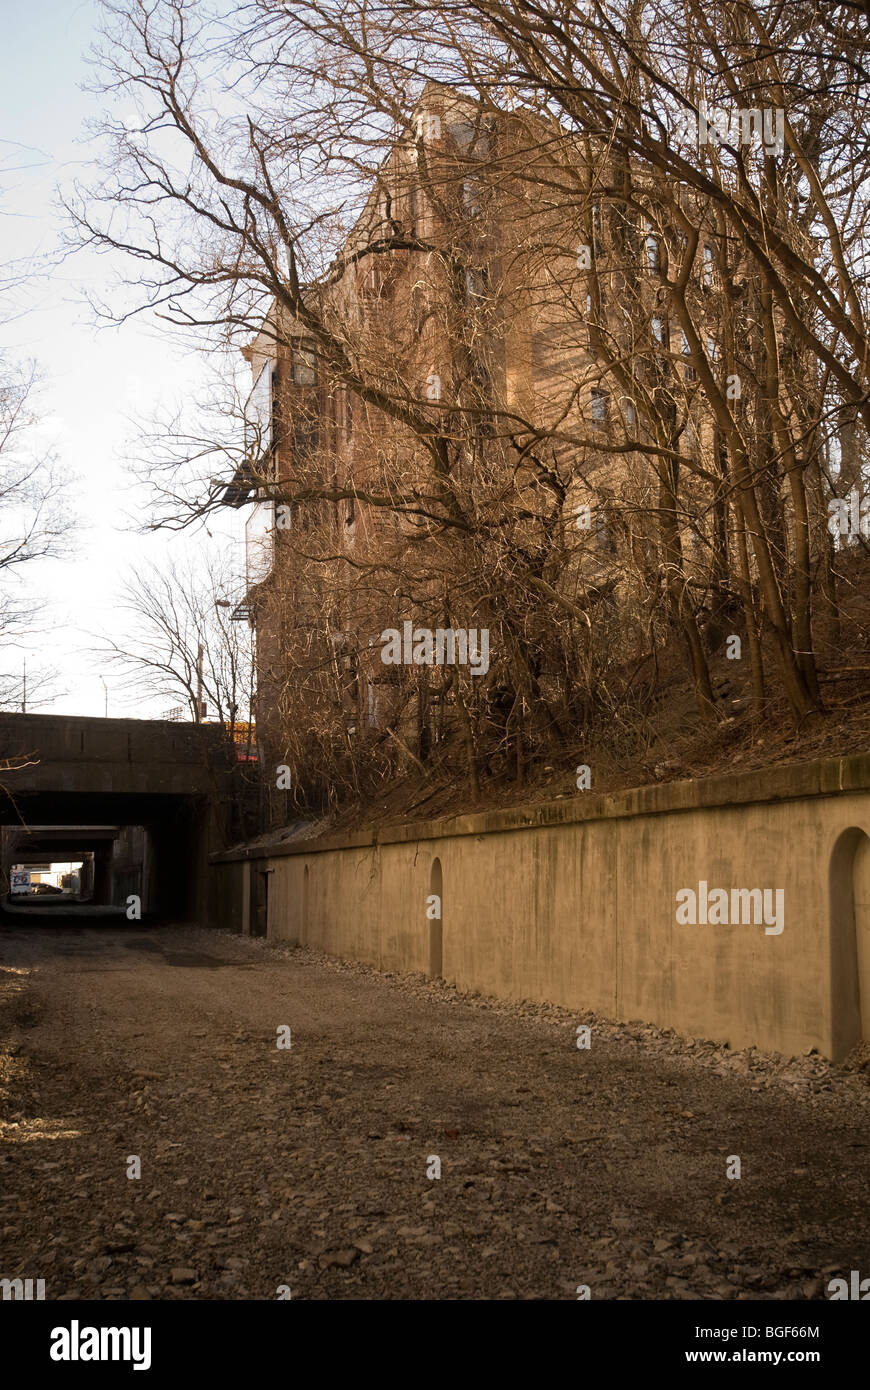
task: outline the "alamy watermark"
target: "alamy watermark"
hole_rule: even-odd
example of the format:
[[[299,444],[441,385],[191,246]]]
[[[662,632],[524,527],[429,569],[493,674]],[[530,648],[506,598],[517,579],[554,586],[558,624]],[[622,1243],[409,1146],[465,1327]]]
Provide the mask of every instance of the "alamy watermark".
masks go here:
[[[4,1301],[45,1301],[45,1279],[0,1278],[0,1297]]]
[[[707,881],[700,880],[697,889],[683,888],[676,893],[676,922],[680,925],[736,925],[765,924],[765,935],[780,935],[784,927],[784,889],[734,888],[730,890],[722,888],[708,889]]]
[[[149,1370],[151,1365],[151,1329],[147,1327],[109,1327],[81,1326],[78,1320],[72,1319],[69,1327],[57,1326],[51,1330],[50,1358],[54,1361],[116,1361],[132,1362],[134,1371]]]
[[[865,1301],[870,1300],[870,1279],[861,1279],[859,1271],[851,1269],[849,1281],[842,1277],[832,1278],[827,1286],[828,1293],[831,1300],[842,1300]]]
[[[682,111],[675,117],[675,135],[680,144],[694,142],[700,147],[706,145],[720,146],[727,144],[733,147],[748,146],[759,141],[767,155],[782,154],[785,148],[784,108],[736,108],[729,110],[702,102],[697,111]]]
[[[860,535],[870,539],[870,497],[862,497],[857,488],[853,487],[845,498],[839,497],[831,498],[828,503],[828,532],[835,537],[852,537],[856,538]]]
[[[402,634],[398,629],[385,629],[379,637],[382,643],[381,660],[385,665],[437,665],[452,664],[468,665],[471,675],[483,675],[489,670],[489,629],[442,629],[414,628],[411,621],[404,621]]]

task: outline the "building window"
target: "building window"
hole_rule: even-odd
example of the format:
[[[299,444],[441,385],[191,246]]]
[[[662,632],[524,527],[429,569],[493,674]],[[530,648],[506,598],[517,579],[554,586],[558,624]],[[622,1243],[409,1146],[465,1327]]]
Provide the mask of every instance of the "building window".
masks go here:
[[[316,350],[310,347],[298,345],[291,349],[291,378],[294,385],[303,386],[313,386],[317,384],[317,359]]]
[[[378,298],[381,290],[381,281],[379,271],[376,266],[371,266],[361,274],[359,282],[359,293],[364,302]]]
[[[616,547],[606,520],[606,507],[599,506],[596,510],[595,519],[595,545],[601,551],[615,553]]]
[[[684,358],[690,358],[691,354],[691,349],[685,332],[681,333],[681,352]],[[690,362],[686,362],[684,369],[684,376],[686,381],[691,382],[695,381],[697,374]]]
[[[307,412],[298,414],[292,421],[291,441],[292,455],[294,459],[300,459],[310,456],[318,446],[319,440],[319,422],[316,415]]]
[[[591,394],[591,417],[594,428],[599,429],[607,422],[609,401],[607,393],[598,389],[593,388]]]
[[[473,268],[465,271],[465,279],[467,295],[477,299],[482,299],[486,297],[488,285],[487,269]]]
[[[651,332],[654,340],[664,348],[669,348],[669,335],[666,320],[660,316],[654,316],[651,320]],[[665,353],[657,351],[654,355],[657,367],[664,374],[670,374],[670,364]]]
[[[592,206],[592,222],[594,254],[597,257],[603,254],[604,248],[602,237],[602,222],[601,209],[600,205],[596,204]]]
[[[352,414],[351,393],[348,387],[341,385],[336,387],[334,398],[334,420],[336,435],[349,439],[352,433]]]
[[[644,243],[644,249],[646,268],[651,273],[659,273],[661,269],[661,260],[659,240],[651,231],[646,237]]]
[[[703,248],[703,260],[701,276],[701,282],[704,287],[708,288],[712,286],[713,282],[714,256],[713,249],[710,245],[705,244]]]
[[[417,138],[427,142],[441,140],[441,120],[438,114],[430,112],[422,112],[417,119],[416,130]]]
[[[481,180],[477,175],[463,180],[462,186],[462,198],[464,209],[469,216],[476,217],[480,214],[482,206],[482,189]]]

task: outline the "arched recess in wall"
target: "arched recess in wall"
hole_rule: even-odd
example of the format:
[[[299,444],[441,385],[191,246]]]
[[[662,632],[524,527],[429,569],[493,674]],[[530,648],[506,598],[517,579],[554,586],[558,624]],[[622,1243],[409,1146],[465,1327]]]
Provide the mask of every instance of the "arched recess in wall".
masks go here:
[[[870,1042],[870,838],[861,828],[851,827],[839,835],[832,852],[829,874],[831,972],[831,1044],[834,1060],[841,1059],[862,1039]]]
[[[431,866],[426,915],[428,930],[429,977],[440,979],[443,975],[443,876],[440,858],[435,858]]]

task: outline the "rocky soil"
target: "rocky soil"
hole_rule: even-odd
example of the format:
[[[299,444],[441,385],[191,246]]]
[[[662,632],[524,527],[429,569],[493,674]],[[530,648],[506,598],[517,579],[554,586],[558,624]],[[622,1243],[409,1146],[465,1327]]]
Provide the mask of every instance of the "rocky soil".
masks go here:
[[[126,925],[0,928],[0,1277],[44,1278],[49,1299],[296,1299],[574,1299],[583,1284],[594,1299],[808,1299],[825,1297],[828,1279],[855,1269],[870,1277],[870,1075],[863,1055],[836,1069],[815,1056],[789,1059],[729,1049],[551,1007],[471,997],[421,977],[387,975],[314,952],[185,928]],[[591,1025],[591,1047],[577,1049],[577,1027]],[[734,1155],[740,1159],[741,1177],[726,1176]]]

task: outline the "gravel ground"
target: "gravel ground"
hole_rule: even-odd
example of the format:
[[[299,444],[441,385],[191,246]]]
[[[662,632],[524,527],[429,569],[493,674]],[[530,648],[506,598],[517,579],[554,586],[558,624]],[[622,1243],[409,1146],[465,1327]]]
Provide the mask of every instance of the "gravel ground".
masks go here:
[[[820,1299],[834,1274],[870,1276],[868,1159],[870,1074],[861,1055],[839,1069],[814,1056],[792,1059],[741,1051],[555,1008],[469,996],[418,976],[385,974],[312,951],[188,928],[97,925],[0,930],[0,1277],[45,1278],[47,1299],[260,1299],[291,1298],[571,1299],[584,1284],[594,1299]],[[591,1024],[591,1048],[577,1049],[576,1028]],[[732,1154],[741,1159],[740,1180],[725,1175]],[[291,1028],[291,1048],[276,1046],[281,1027]],[[127,1177],[131,1155],[141,1160],[141,1178]]]

